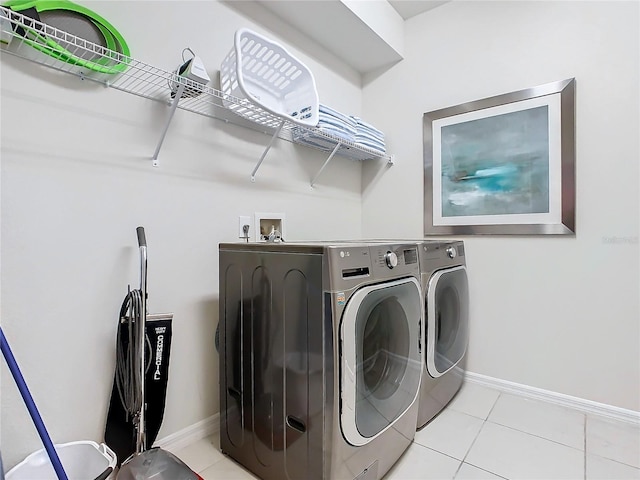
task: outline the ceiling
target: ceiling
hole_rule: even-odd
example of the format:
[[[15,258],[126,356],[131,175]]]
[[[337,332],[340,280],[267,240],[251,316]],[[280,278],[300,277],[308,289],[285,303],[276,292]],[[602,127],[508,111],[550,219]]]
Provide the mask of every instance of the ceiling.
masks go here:
[[[255,0],[261,5],[315,41],[319,45],[339,58],[362,74],[389,67],[402,60],[404,47],[404,24],[405,20],[438,7],[450,0],[303,0]]]
[[[405,20],[422,13],[437,7],[451,0],[441,0],[443,1],[435,0],[387,0],[391,5],[402,17]]]

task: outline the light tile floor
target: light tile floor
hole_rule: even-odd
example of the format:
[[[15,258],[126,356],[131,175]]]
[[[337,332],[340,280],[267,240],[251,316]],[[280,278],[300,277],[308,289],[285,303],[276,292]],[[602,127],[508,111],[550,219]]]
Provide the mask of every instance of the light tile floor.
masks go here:
[[[458,394],[442,413],[416,434],[415,441],[384,478],[390,480],[454,479],[459,480],[500,479],[519,479],[558,480],[577,479],[640,480],[640,426],[611,420],[570,409],[501,392],[466,382]],[[251,480],[257,478],[220,452],[218,435],[197,442],[174,453],[206,480]]]

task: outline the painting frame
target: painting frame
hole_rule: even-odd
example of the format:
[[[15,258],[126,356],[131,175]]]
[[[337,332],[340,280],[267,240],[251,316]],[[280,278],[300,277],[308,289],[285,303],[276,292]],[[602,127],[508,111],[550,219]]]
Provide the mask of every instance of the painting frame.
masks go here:
[[[423,115],[424,189],[424,235],[541,235],[575,235],[575,77],[429,112]],[[459,152],[470,152],[478,143],[480,134],[464,126],[492,126],[494,120],[498,135],[500,128],[510,129],[513,122],[505,122],[508,116],[526,122],[534,122],[534,129],[523,128],[525,149],[529,142],[525,135],[530,131],[544,132],[544,116],[536,115],[537,120],[525,120],[527,112],[546,111],[548,130],[547,143],[531,138],[530,145],[536,144],[537,164],[547,168],[548,174],[546,188],[535,188],[536,201],[529,201],[529,205],[544,204],[546,194],[547,209],[510,213],[495,206],[492,213],[487,205],[496,205],[508,198],[509,192],[493,195],[490,190],[478,192],[479,175],[467,171],[457,177],[451,174],[451,162],[460,157]],[[527,172],[505,149],[492,157],[494,165],[503,158],[503,165],[518,165],[518,172]],[[469,197],[472,193],[478,198],[473,209],[470,202],[457,201],[463,194]],[[455,138],[454,149],[442,147],[447,138]],[[480,145],[487,148],[500,146],[499,140],[491,140],[491,145]],[[455,197],[450,188],[464,188],[467,192],[457,192]],[[477,213],[478,208],[487,208],[487,212]],[[485,167],[484,172],[495,171]]]

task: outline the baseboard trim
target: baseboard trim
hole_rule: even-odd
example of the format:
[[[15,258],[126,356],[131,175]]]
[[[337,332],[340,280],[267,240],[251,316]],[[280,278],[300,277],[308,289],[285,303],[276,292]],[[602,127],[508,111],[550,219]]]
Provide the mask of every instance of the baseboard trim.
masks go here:
[[[465,372],[465,380],[469,382],[489,387],[506,393],[510,393],[532,399],[542,400],[554,404],[575,409],[586,413],[600,416],[636,425],[640,425],[640,412],[622,408],[560,393],[529,386],[495,378],[484,375],[471,372]]]
[[[175,452],[199,440],[215,434],[219,431],[219,413],[216,414],[176,432],[156,441],[154,446],[160,447],[169,451]]]

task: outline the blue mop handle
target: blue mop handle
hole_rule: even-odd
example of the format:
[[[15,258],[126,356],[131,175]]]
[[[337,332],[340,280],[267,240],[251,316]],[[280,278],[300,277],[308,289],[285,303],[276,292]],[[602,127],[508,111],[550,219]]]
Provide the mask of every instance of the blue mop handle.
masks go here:
[[[1,328],[0,329],[0,347],[7,363],[34,423],[43,443],[51,461],[52,465],[59,480],[68,480],[67,476],[49,435],[19,368],[7,341]]]

